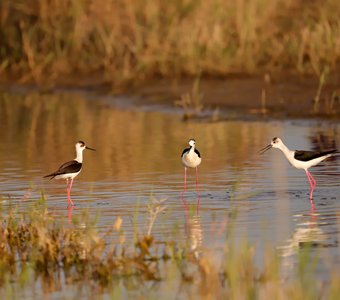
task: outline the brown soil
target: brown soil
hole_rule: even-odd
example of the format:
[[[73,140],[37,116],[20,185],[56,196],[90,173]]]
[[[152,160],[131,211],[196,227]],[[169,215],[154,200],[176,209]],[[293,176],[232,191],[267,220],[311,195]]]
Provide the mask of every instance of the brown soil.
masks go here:
[[[340,119],[340,82],[338,77],[332,75],[332,81],[328,80],[322,88],[318,105],[314,104],[319,84],[319,80],[315,78],[283,75],[272,77],[268,75],[264,76],[234,76],[222,79],[203,79],[199,84],[199,89],[204,107],[214,109],[218,108],[221,112],[222,118],[230,111],[237,115],[244,115],[257,117],[261,116],[287,118],[325,118]],[[192,92],[193,80],[169,81],[162,80],[162,81],[147,84],[133,91],[134,93],[142,96],[146,103],[154,105],[165,105],[174,106],[174,101],[181,99],[181,95]]]
[[[279,74],[272,76],[267,74],[263,76],[257,75],[231,75],[225,78],[204,78],[199,81],[199,93],[202,97],[203,112],[190,117],[198,119],[211,119],[214,110],[219,109],[219,119],[242,118],[248,117],[253,118],[303,118],[340,119],[340,76],[336,74],[330,75],[321,90],[319,104],[314,104],[319,85],[318,77],[303,77]],[[162,79],[156,80],[151,82],[136,84],[123,90],[119,93],[126,100],[125,107],[130,105],[136,108],[143,106],[154,107],[154,110],[164,107],[171,109],[176,107],[175,102],[181,99],[182,95],[192,92],[195,79],[178,79],[174,80]],[[94,76],[90,81],[85,78],[77,81],[71,80],[59,87],[48,88],[48,92],[73,91],[79,91],[91,93],[101,96],[111,94],[110,85],[100,80],[92,80],[101,76]],[[42,89],[33,85],[27,86],[12,84],[7,81],[0,85],[4,90],[19,91]]]

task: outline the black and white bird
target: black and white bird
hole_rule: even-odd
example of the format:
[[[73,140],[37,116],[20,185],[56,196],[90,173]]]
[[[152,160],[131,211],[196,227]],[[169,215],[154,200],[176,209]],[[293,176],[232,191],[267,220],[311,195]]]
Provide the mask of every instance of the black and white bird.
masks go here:
[[[72,200],[70,195],[73,182],[74,179],[81,171],[83,163],[83,151],[86,149],[94,151],[96,150],[94,149],[86,146],[84,142],[83,141],[79,141],[75,144],[76,150],[76,158],[73,160],[65,163],[60,166],[58,170],[48,175],[44,176],[44,178],[46,178],[50,177],[50,179],[66,179],[67,187],[68,207],[70,206],[74,206],[74,204]]]
[[[184,149],[181,156],[181,160],[184,167],[184,188],[183,193],[186,189],[186,178],[187,168],[195,168],[196,178],[196,189],[198,192],[198,171],[197,167],[200,165],[201,161],[201,157],[200,153],[195,147],[196,143],[194,139],[190,139],[189,142],[189,148]]]
[[[291,165],[296,168],[305,170],[310,186],[310,201],[313,197],[313,192],[316,185],[316,181],[308,170],[309,168],[314,166],[333,155],[333,154],[338,151],[334,149],[320,152],[316,151],[291,150],[289,150],[279,137],[274,137],[269,145],[260,150],[261,154],[272,148],[277,148],[281,150]]]

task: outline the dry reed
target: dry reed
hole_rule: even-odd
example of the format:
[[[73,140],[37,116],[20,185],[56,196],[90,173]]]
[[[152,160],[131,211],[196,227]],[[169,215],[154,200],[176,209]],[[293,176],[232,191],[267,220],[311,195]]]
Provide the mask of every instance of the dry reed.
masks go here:
[[[41,85],[71,82],[90,77],[92,84],[98,82],[107,82],[115,86],[123,86],[128,83],[140,81],[159,76],[163,77],[208,75],[219,76],[234,72],[248,72],[284,70],[306,73],[315,73],[319,76],[326,67],[332,71],[336,68],[340,57],[340,21],[338,15],[340,8],[340,2],[336,0],[315,1],[311,4],[303,1],[270,0],[204,1],[188,0],[184,1],[130,0],[58,0],[43,0],[21,1],[3,0],[0,4],[0,36],[1,40],[0,59],[0,75],[20,77],[22,81],[33,81]]]

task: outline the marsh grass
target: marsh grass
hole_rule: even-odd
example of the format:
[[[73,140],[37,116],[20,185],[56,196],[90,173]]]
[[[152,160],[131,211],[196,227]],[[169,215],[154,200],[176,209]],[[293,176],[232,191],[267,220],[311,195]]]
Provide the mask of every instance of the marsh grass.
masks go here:
[[[315,283],[316,277],[315,270],[318,258],[313,256],[312,245],[304,247],[297,257],[298,261],[296,270],[288,281],[281,277],[281,260],[275,249],[269,247],[263,252],[264,264],[260,268],[255,262],[254,257],[256,246],[248,243],[246,237],[240,242],[235,242],[232,228],[236,215],[229,217],[226,243],[222,251],[211,248],[201,248],[198,252],[187,243],[183,244],[166,236],[161,240],[156,241],[149,230],[147,235],[137,234],[138,238],[131,246],[124,237],[124,225],[121,218],[114,220],[112,228],[101,234],[96,230],[95,219],[90,218],[87,211],[71,224],[66,226],[63,220],[52,215],[42,201],[28,211],[20,212],[14,207],[6,211],[1,209],[0,244],[0,295],[9,299],[18,294],[14,287],[24,290],[35,286],[39,280],[46,293],[62,289],[64,284],[79,286],[85,286],[95,294],[108,292],[112,295],[125,295],[137,291],[145,294],[145,299],[155,294],[155,289],[148,290],[148,282],[154,286],[159,285],[156,294],[165,291],[171,291],[175,297],[188,290],[198,298],[229,299],[285,299],[289,297],[295,299],[338,299],[340,295],[340,277],[337,271],[331,274],[327,284]],[[153,224],[154,212],[165,209],[162,201],[152,201],[150,205],[150,224]],[[112,239],[111,231],[119,232],[118,238]],[[194,210],[189,213],[189,219],[196,219]]]
[[[98,82],[108,82],[114,87],[131,85],[156,76],[166,77],[207,75],[220,76],[236,72],[249,72],[286,70],[319,75],[326,66],[333,70],[338,66],[340,55],[340,21],[338,15],[340,8],[340,2],[336,0],[315,1],[311,4],[300,1],[271,0],[235,1],[214,0],[210,1],[103,0],[64,0],[56,1],[42,0],[22,1],[2,0],[0,4],[0,36],[1,40],[0,59],[0,75],[20,77],[22,82],[32,81],[45,86],[79,80],[83,78],[91,78],[91,84]]]
[[[197,77],[193,83],[191,91],[186,93],[182,94],[180,100],[175,101],[175,105],[180,107],[182,109],[183,113],[183,120],[188,120],[194,118],[198,118],[202,112],[204,108],[203,99],[203,95],[200,90],[200,77]]]
[[[167,207],[164,203],[166,200],[167,199],[163,199],[159,200],[154,197],[151,197],[150,202],[148,205],[147,210],[148,208],[148,223],[147,236],[151,236],[152,229],[158,215],[159,214],[165,211]]]
[[[325,68],[322,72],[319,77],[319,82],[318,87],[315,98],[314,99],[313,111],[314,113],[318,113],[320,104],[322,90],[326,82],[328,76],[329,70],[328,68]]]

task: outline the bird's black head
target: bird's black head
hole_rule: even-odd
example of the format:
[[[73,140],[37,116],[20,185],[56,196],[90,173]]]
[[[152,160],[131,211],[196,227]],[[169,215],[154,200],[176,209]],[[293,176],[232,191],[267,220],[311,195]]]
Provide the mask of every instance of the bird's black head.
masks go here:
[[[195,139],[191,138],[188,143],[189,143],[189,144],[191,147],[194,146],[196,142]]]
[[[86,146],[85,142],[81,141],[78,141],[76,145],[76,148],[79,149],[83,150],[87,149],[90,150],[95,151],[95,149],[91,148],[87,146]]]
[[[80,145],[80,147],[85,147],[85,142],[81,141],[79,141],[76,143]]]
[[[277,144],[281,141],[280,140],[278,137],[274,137],[271,141],[271,143],[262,149],[260,150],[260,154],[263,154],[264,153],[273,147],[277,148]]]
[[[274,137],[272,140],[272,143],[277,143],[279,141],[278,137]]]

